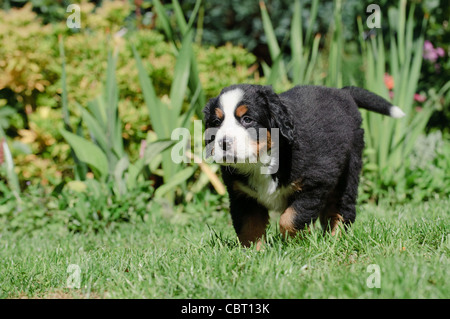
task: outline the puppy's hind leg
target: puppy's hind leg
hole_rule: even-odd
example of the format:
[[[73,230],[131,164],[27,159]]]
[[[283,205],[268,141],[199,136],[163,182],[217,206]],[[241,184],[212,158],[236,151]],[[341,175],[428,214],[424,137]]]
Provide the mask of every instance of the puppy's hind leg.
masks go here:
[[[352,151],[349,158],[346,175],[340,180],[341,195],[339,200],[337,203],[337,210],[343,216],[343,225],[348,226],[355,221],[356,215],[356,206],[361,168],[362,168],[362,150],[364,146],[363,135],[364,131],[361,129],[355,132],[355,138]]]
[[[339,211],[338,206],[338,200],[339,200],[337,191],[335,190],[328,197],[326,205],[320,214],[320,221],[322,228],[324,232],[330,232],[332,236],[336,235],[338,231],[340,225],[344,219]]]

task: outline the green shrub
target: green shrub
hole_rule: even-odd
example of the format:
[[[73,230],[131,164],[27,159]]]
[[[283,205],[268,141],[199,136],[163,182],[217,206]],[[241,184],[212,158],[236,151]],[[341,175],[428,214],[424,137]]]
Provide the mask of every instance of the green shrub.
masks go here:
[[[31,5],[29,3],[21,9],[13,9],[8,12],[0,9],[0,41],[2,44],[0,47],[0,72],[2,75],[0,78],[0,90],[8,89],[14,93],[17,100],[20,104],[30,107],[34,105],[34,101],[38,92],[44,92],[47,87],[56,79],[56,74],[50,71],[53,60],[51,52],[56,40],[52,35],[52,27],[49,25],[44,26],[41,22],[31,10]],[[36,42],[39,46],[39,50],[36,49]]]
[[[417,139],[415,147],[412,152],[411,155],[405,163],[407,167],[405,176],[405,180],[398,189],[400,194],[402,193],[407,194],[402,199],[409,201],[418,202],[432,199],[449,198],[450,194],[450,176],[448,172],[450,172],[450,143],[448,137],[444,138],[439,130],[427,135],[422,135]]]

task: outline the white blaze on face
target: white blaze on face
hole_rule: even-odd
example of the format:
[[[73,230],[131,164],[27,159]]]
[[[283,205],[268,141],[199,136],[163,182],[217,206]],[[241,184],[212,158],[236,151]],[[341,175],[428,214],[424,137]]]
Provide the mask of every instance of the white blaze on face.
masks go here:
[[[219,163],[224,163],[228,162],[223,157],[236,158],[236,162],[241,163],[248,161],[252,162],[256,161],[256,155],[253,148],[251,146],[249,133],[238,121],[235,116],[235,112],[243,98],[244,94],[243,89],[236,88],[225,93],[220,96],[219,102],[223,110],[224,116],[224,120],[219,128],[215,137],[214,154],[214,160]],[[231,149],[224,151],[222,147],[219,146],[219,141],[221,141],[225,138],[231,142]]]

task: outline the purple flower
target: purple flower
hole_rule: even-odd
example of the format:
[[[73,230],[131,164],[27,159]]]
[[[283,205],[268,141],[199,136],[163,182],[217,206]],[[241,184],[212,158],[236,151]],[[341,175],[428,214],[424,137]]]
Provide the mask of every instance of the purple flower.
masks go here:
[[[439,58],[437,57],[442,57],[446,54],[445,53],[444,49],[440,47],[436,48],[434,48],[432,43],[430,41],[426,40],[425,40],[424,44],[424,48],[423,55],[424,59],[428,60],[429,61],[434,62]]]
[[[443,48],[439,47],[437,48],[436,48],[435,52],[436,52],[438,56],[443,57],[445,54],[445,52]]]
[[[429,40],[425,40],[424,43],[424,49],[425,51],[429,50],[433,50],[433,48],[434,48],[432,44]]]

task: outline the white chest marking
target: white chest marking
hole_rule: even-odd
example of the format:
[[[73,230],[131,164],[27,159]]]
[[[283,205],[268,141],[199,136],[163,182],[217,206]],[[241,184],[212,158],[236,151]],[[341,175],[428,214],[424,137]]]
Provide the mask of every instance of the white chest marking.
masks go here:
[[[287,208],[288,204],[288,199],[295,191],[290,187],[278,187],[278,180],[273,180],[270,175],[260,174],[255,174],[250,176],[248,181],[249,185],[245,185],[240,182],[237,182],[236,185],[239,190],[254,198],[261,204],[271,210],[282,212]]]

